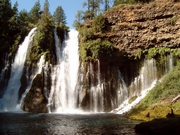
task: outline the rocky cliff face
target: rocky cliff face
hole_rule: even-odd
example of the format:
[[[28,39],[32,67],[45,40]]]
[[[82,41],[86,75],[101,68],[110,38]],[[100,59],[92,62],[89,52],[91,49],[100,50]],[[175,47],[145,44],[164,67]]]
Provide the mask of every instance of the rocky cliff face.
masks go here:
[[[153,47],[162,47],[175,48],[179,48],[180,44],[180,3],[178,2],[164,1],[157,0],[148,4],[138,4],[125,6],[123,5],[116,7],[109,12],[106,13],[105,16],[108,22],[109,31],[107,35],[108,35],[109,40],[122,52],[131,53],[133,53],[140,49],[142,50],[147,49]]]

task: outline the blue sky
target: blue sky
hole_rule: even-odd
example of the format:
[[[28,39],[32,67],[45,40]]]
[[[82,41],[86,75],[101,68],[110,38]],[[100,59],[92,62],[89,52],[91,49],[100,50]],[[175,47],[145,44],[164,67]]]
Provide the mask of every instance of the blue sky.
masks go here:
[[[76,15],[78,10],[83,10],[83,6],[82,5],[84,1],[87,1],[85,0],[48,0],[50,5],[50,11],[52,15],[57,7],[58,6],[62,6],[62,8],[63,8],[66,15],[67,24],[72,30],[73,28],[73,26],[72,26],[75,19],[75,15]],[[16,1],[18,2],[18,10],[21,11],[23,9],[27,9],[25,10],[30,11],[33,6],[34,6],[35,2],[37,2],[37,0],[15,0],[11,0],[12,6],[13,6]],[[41,8],[43,8],[44,2],[46,0],[40,0],[41,6]]]

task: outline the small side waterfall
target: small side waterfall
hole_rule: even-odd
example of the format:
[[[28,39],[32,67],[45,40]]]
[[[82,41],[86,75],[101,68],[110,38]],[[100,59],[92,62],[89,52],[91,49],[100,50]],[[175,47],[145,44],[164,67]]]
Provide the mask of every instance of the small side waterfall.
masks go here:
[[[126,88],[128,94],[127,94],[128,96],[123,102],[119,103],[119,107],[117,109],[113,110],[113,112],[117,112],[121,114],[128,111],[134,106],[142,100],[146,95],[155,85],[158,79],[157,74],[156,62],[155,59],[146,59],[148,60],[144,60],[144,62],[142,68],[141,68],[139,76],[138,75],[130,85],[128,88]],[[123,98],[120,94],[119,98]],[[129,101],[132,100],[132,103]],[[133,97],[134,99],[134,100],[132,99]],[[122,91],[124,91],[123,89]]]
[[[71,30],[68,34],[68,36],[66,40],[61,44],[60,40],[57,35],[56,30],[54,31],[55,39],[56,50],[57,60],[57,65],[56,65],[52,68],[51,81],[52,79],[51,85],[52,83],[48,104],[49,112],[69,112],[75,109],[77,105],[77,97],[75,91],[75,89],[77,81],[78,72],[79,64],[78,45],[78,32],[74,30]]]
[[[36,28],[33,28],[25,39],[23,43],[19,47],[19,48],[15,57],[15,59],[11,67],[11,75],[9,80],[8,85],[2,98],[1,100],[0,98],[0,110],[3,111],[13,111],[17,110],[16,106],[18,101],[18,91],[21,85],[20,83],[20,79],[23,71],[25,61],[27,52],[28,50],[28,46],[32,43]]]

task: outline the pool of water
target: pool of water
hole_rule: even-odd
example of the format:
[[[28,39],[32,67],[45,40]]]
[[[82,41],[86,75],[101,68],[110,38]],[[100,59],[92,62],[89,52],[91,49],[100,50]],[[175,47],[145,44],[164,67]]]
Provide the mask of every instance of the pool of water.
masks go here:
[[[117,114],[43,114],[21,113],[0,113],[0,134],[21,135],[103,135],[109,135],[113,134],[118,135],[136,135],[134,131],[134,126],[141,122],[130,120]]]

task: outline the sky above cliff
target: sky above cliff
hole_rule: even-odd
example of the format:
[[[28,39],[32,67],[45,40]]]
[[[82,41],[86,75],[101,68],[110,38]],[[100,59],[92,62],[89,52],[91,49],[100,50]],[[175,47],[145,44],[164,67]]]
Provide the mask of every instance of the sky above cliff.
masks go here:
[[[63,8],[66,15],[67,25],[68,27],[69,25],[70,29],[74,29],[73,24],[73,23],[75,19],[75,15],[76,15],[78,10],[82,10],[83,8],[82,3],[87,0],[50,0],[49,0],[50,8],[49,6],[51,14],[53,14],[56,9],[58,6],[62,6],[62,8]],[[13,6],[16,1],[18,2],[18,10],[21,11],[23,9],[27,10],[29,12],[34,5],[37,0],[15,0],[11,0],[12,6]],[[44,2],[46,0],[40,0],[41,6],[41,8],[43,8]]]

